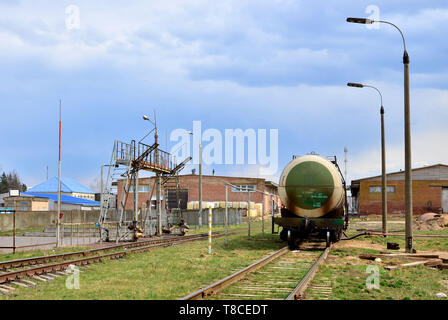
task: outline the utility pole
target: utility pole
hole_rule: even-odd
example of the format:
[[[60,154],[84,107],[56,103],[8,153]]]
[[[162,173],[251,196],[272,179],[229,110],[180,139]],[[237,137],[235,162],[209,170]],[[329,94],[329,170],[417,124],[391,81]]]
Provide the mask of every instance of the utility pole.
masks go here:
[[[134,187],[133,185],[134,191],[134,210],[133,225],[134,239],[136,239],[137,228],[138,214],[138,196],[139,180],[138,182],[139,177],[138,170],[135,172],[134,179]]]
[[[385,136],[384,113],[384,109],[382,104],[381,107],[380,111],[381,117],[381,139],[382,157],[381,155],[382,161],[382,230],[383,234],[387,234],[387,187],[386,174],[385,143]]]
[[[382,232],[383,234],[387,233],[387,198],[386,171],[385,148],[385,134],[384,115],[383,98],[381,93],[379,89],[373,86],[357,83],[348,83],[347,85],[351,87],[355,87],[360,88],[368,87],[376,90],[380,97],[381,107],[380,106],[381,126],[381,152],[382,174],[382,184],[381,188],[382,196]]]
[[[228,245],[228,185],[226,181],[225,186],[225,243],[227,247]]]
[[[250,222],[250,189],[248,189],[248,196],[247,211],[248,227],[248,236],[250,239],[251,234],[249,233],[251,233]]]
[[[199,146],[199,214],[198,221],[199,227],[202,227],[202,144],[200,141]]]
[[[404,74],[404,105],[405,127],[405,194],[406,216],[405,226],[406,230],[406,252],[410,253],[414,253],[413,244],[413,236],[412,223],[413,217],[412,194],[412,189],[411,144],[410,114],[409,72],[409,57],[405,47],[403,56]]]
[[[347,22],[364,24],[381,23],[389,24],[397,29],[402,37],[403,47],[404,88],[404,128],[405,150],[405,223],[406,253],[414,253],[413,244],[413,235],[412,224],[413,216],[412,193],[412,183],[411,150],[411,140],[410,117],[410,99],[409,76],[409,68],[410,60],[407,52],[405,38],[400,28],[394,24],[390,22],[382,20],[374,20],[363,18],[347,18]]]
[[[273,235],[275,230],[274,229],[274,197],[275,196],[271,195],[271,205],[272,221],[272,233]]]
[[[60,235],[61,213],[61,112],[62,104],[60,99],[59,108],[59,150],[58,171],[58,199],[57,218],[56,247],[60,247]]]
[[[347,182],[347,154],[348,150],[347,147],[344,147],[344,156],[345,154],[344,161],[344,178]]]
[[[161,177],[160,173],[156,173],[156,200],[157,206],[158,226],[157,235],[160,236],[162,235],[162,216],[161,195]],[[155,150],[155,161],[158,165],[159,163],[159,157],[158,146]],[[158,144],[158,137],[157,126],[155,126],[155,144]],[[155,113],[154,115],[155,123],[156,123]]]

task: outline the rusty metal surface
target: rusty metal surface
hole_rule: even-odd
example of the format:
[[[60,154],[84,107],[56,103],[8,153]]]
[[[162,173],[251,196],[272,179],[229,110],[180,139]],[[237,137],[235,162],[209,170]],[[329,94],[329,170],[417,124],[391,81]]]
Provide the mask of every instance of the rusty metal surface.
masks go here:
[[[327,257],[330,251],[331,247],[327,247],[322,253],[316,261],[309,270],[307,274],[305,276],[299,283],[296,287],[286,299],[287,300],[300,300],[303,295],[309,284],[314,277],[317,271],[319,266]]]

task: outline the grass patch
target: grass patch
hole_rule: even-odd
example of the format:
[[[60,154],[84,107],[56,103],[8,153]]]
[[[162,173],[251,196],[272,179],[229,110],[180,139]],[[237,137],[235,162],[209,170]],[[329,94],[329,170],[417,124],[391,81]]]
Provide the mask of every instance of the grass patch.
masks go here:
[[[434,295],[439,292],[446,292],[448,289],[441,284],[441,280],[448,280],[448,271],[421,266],[391,270],[391,271],[384,269],[384,265],[380,262],[361,260],[357,263],[348,262],[344,257],[351,255],[357,255],[363,253],[373,253],[372,250],[359,249],[355,250],[346,248],[332,251],[330,254],[328,263],[321,266],[317,275],[314,281],[318,282],[324,279],[330,279],[333,290],[329,298],[337,300],[403,300],[401,299],[422,300],[436,299]],[[374,265],[378,266],[379,274],[379,289],[367,289],[366,280],[373,273],[367,273],[366,267],[370,265]]]
[[[60,277],[49,283],[40,283],[35,289],[17,288],[12,296],[1,296],[2,299],[177,299],[224,277],[232,273],[236,270],[244,267],[259,259],[264,255],[283,247],[286,243],[278,241],[278,235],[272,235],[266,232],[265,236],[261,236],[261,222],[254,223],[253,236],[250,240],[245,233],[230,236],[228,248],[223,237],[213,240],[213,255],[207,255],[207,241],[199,241],[177,246],[165,248],[155,248],[147,252],[129,255],[123,259],[93,264],[80,275],[80,290],[70,290],[65,287],[65,277]]]

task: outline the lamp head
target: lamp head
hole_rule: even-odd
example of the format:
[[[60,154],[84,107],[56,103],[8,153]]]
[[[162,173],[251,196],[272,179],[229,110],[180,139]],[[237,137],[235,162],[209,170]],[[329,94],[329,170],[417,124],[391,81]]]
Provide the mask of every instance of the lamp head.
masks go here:
[[[145,115],[144,114],[142,118],[144,119],[142,120],[149,120],[147,121],[151,120]]]
[[[346,86],[353,87],[362,88],[365,86],[362,84],[356,83],[352,83],[350,82],[346,84],[348,85]]]
[[[346,21],[352,23],[367,24],[371,24],[375,21],[374,20],[363,18],[354,18],[350,17],[346,19]]]

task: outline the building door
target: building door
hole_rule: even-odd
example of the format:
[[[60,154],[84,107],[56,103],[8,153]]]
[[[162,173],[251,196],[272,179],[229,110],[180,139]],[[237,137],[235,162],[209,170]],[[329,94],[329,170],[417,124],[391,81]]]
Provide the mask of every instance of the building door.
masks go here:
[[[443,187],[442,190],[442,212],[444,213],[448,213],[448,187]]]

